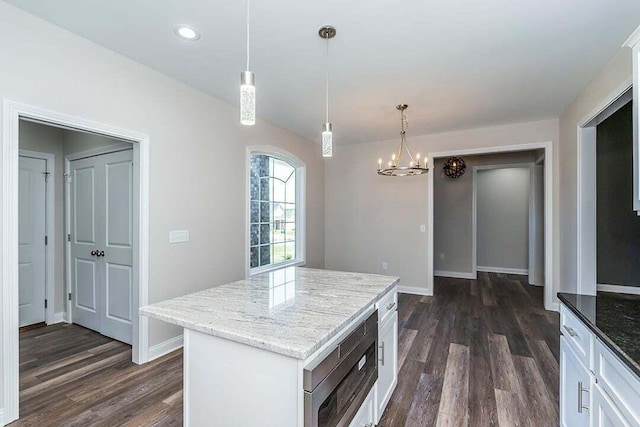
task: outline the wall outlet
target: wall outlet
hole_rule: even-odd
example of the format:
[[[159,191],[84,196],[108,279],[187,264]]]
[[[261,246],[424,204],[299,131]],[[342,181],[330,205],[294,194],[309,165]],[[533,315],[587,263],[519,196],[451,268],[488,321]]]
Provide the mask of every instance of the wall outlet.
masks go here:
[[[387,270],[388,268],[388,264],[387,262],[383,262],[382,264],[382,268],[383,270]]]
[[[445,258],[445,254],[443,253],[441,253],[439,254],[440,260],[444,260]]]
[[[420,232],[426,232],[426,226],[425,224],[421,224],[420,227]]]
[[[189,235],[189,230],[173,230],[175,231],[170,231],[169,236],[169,243],[177,243],[188,242],[190,238]]]

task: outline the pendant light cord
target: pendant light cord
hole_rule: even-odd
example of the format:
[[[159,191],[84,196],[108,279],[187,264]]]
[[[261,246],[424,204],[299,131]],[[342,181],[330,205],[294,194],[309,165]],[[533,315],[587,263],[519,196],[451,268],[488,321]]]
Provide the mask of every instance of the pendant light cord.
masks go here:
[[[250,52],[250,0],[247,0],[247,9],[246,30],[246,64],[247,62],[246,70],[249,71],[250,57],[249,50]]]
[[[328,33],[325,37],[326,41],[326,123],[329,123],[329,37]]]

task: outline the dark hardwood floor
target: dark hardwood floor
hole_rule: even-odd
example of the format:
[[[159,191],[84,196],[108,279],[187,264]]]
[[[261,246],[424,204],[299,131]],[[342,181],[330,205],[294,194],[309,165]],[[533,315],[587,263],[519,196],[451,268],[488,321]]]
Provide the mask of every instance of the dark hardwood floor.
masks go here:
[[[526,282],[526,277],[497,274],[479,273],[478,280],[436,278],[433,298],[399,294],[399,374],[398,385],[378,426],[397,426],[521,426],[542,427],[558,425],[559,358],[559,314],[543,309],[543,288],[530,286]]]
[[[131,347],[76,325],[58,324],[20,333],[20,419],[9,426],[158,426],[182,425],[182,351],[177,351],[143,366],[134,365],[131,361]]]
[[[543,289],[526,285],[524,277],[480,273],[478,281],[436,278],[434,297],[399,294],[399,381],[379,426],[529,426],[542,427],[558,425],[558,391],[559,315],[542,309]],[[78,326],[61,324],[20,332],[20,420],[10,426],[159,426],[182,425],[182,352],[178,351],[143,366],[132,364],[130,347]]]

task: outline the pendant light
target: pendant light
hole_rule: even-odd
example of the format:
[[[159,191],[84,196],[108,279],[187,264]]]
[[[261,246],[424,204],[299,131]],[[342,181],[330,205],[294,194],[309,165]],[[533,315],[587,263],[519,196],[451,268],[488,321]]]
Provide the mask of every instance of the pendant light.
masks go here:
[[[322,153],[323,157],[332,157],[332,125],[329,120],[329,39],[335,37],[336,33],[336,29],[332,26],[327,25],[320,28],[319,33],[320,37],[326,40],[326,120],[322,127]]]
[[[393,153],[391,159],[388,163],[388,167],[383,168],[382,163],[382,159],[378,159],[378,166],[377,173],[386,176],[412,176],[426,174],[429,170],[427,166],[429,162],[425,156],[421,165],[420,153],[414,157],[406,140],[406,135],[407,121],[405,111],[408,107],[407,103],[395,106],[399,110],[401,115],[401,139],[398,151]],[[407,152],[409,163],[403,167],[402,158],[404,152]]]
[[[240,121],[242,125],[254,125],[256,117],[255,92],[255,76],[253,72],[249,71],[250,59],[250,0],[247,0],[246,21],[246,70],[241,73],[240,100]]]

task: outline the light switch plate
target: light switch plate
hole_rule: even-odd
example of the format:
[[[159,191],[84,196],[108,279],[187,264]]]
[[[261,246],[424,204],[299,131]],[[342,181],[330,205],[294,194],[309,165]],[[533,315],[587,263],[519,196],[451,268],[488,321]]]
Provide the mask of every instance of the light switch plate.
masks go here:
[[[189,230],[173,230],[175,231],[170,231],[169,238],[169,243],[177,243],[188,242],[189,240]]]

